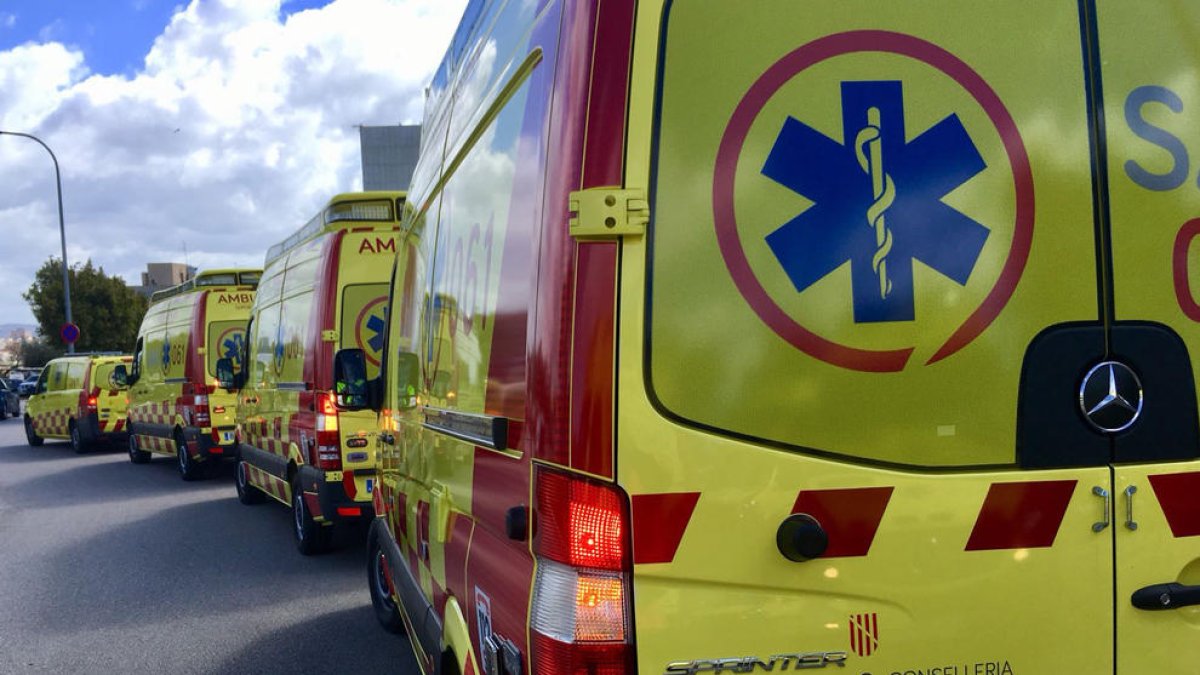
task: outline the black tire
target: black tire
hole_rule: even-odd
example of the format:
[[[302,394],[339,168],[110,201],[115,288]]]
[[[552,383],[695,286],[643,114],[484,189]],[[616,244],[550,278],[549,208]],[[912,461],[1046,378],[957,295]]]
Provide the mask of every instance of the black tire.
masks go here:
[[[391,583],[387,563],[380,540],[380,529],[372,526],[369,536],[367,573],[371,599],[375,615],[379,623],[387,632],[395,634],[405,634],[405,628],[398,608],[391,594]],[[403,565],[403,561],[396,562]]]
[[[307,556],[319,554],[328,550],[332,537],[332,526],[324,526],[313,519],[306,506],[300,481],[296,479],[292,484],[293,533],[296,545],[300,553]]]
[[[175,442],[177,450],[177,464],[182,480],[189,482],[197,480],[203,476],[203,466],[192,459],[183,436],[180,432],[175,435]]]
[[[136,438],[131,431],[128,437],[128,453],[131,462],[135,464],[145,464],[150,462],[151,458],[151,453],[147,451],[141,450],[137,443]]]
[[[24,419],[25,432],[28,445],[34,447],[42,446],[44,442],[44,439],[38,436],[34,430],[31,417],[27,416]]]
[[[71,447],[76,454],[84,454],[89,450],[90,444],[83,440],[77,424],[73,420],[69,422],[69,438]]]
[[[10,414],[8,407],[7,400],[0,400],[0,420],[3,420],[11,416],[15,416],[15,414]],[[1,394],[0,398],[4,398]]]
[[[237,495],[239,502],[245,505],[252,505],[264,502],[265,495],[255,487],[249,483],[247,463],[244,461],[239,461],[235,473],[235,484]]]

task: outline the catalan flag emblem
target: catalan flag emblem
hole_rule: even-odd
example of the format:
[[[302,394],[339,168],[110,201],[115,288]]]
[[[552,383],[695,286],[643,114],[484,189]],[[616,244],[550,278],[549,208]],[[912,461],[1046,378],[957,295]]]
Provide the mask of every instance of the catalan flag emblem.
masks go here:
[[[879,648],[878,618],[876,613],[850,615],[849,621],[850,643],[851,651],[862,657],[869,656]]]

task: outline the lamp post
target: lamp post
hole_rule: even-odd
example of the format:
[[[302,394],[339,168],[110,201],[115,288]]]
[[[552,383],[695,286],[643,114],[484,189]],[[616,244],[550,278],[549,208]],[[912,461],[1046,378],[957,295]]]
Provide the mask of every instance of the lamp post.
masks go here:
[[[73,324],[72,317],[66,245],[61,182],[61,178],[57,158],[49,147],[40,139],[30,134],[0,130],[0,135],[18,136],[30,139],[38,143],[50,154],[55,168],[61,243],[62,249],[62,267],[64,290],[65,316],[66,324]],[[74,342],[68,342],[68,353],[75,353]]]

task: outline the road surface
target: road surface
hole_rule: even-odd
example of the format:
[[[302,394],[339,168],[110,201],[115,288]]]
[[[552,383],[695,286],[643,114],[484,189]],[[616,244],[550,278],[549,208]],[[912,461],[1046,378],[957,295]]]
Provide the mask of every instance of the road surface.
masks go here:
[[[0,421],[0,673],[418,673],[407,639],[386,633],[375,622],[367,589],[363,532],[346,533],[333,553],[309,558],[299,555],[291,541],[289,509],[273,502],[247,507],[237,502],[230,469],[213,479],[184,484],[170,458],[156,457],[149,465],[132,465],[124,451],[100,451],[78,456],[64,442],[48,441],[40,448],[27,447],[20,418]]]

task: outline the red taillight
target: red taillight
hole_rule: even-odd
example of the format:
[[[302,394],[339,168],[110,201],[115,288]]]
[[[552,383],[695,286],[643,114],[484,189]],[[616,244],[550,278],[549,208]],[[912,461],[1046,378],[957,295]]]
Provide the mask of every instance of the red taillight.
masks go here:
[[[629,514],[627,496],[616,486],[539,468],[536,474],[535,503],[536,532],[532,546],[538,558],[530,620],[533,638],[535,674],[565,675],[632,672],[634,657],[631,629]]]
[[[208,395],[195,395],[193,398],[193,425],[197,427],[209,427],[211,423],[209,409]]]
[[[336,511],[339,516],[348,517],[359,517],[362,515],[362,511],[360,507],[337,507]]]
[[[540,471],[537,482],[538,526],[537,551],[539,555],[571,566],[610,570],[623,570],[625,557],[624,496],[613,487],[548,471]]]
[[[81,410],[80,417],[85,416],[91,413],[97,412],[97,407],[98,399],[95,393],[81,392],[79,396],[79,406]]]
[[[599,644],[585,645],[565,643],[534,632],[533,646],[535,655],[533,665],[533,672],[537,675],[624,675],[635,671],[629,656],[631,651],[625,644]]]
[[[315,467],[324,470],[340,470],[342,466],[340,442],[338,412],[333,399],[333,395],[327,392],[321,392],[316,395],[316,456]]]

